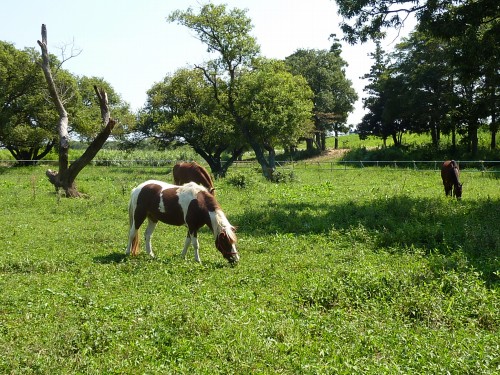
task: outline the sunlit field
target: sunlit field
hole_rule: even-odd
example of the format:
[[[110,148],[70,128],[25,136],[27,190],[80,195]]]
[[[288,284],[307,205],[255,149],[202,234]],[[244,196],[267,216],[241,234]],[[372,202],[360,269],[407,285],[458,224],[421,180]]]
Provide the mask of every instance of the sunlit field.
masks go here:
[[[201,265],[194,262],[192,250],[184,261],[180,256],[186,229],[159,224],[152,240],[157,259],[150,259],[143,249],[137,258],[124,257],[128,228],[127,205],[131,188],[151,178],[172,181],[169,166],[136,167],[90,166],[77,177],[78,189],[87,195],[86,199],[66,199],[56,194],[44,175],[46,167],[0,168],[0,239],[2,246],[0,257],[0,372],[8,374],[163,374],[167,373],[366,374],[494,374],[500,372],[500,175],[465,169],[460,176],[464,187],[462,202],[445,196],[438,171],[383,167],[332,169],[298,163],[279,170],[283,183],[264,182],[256,165],[232,168],[227,178],[216,181],[217,197],[230,222],[237,227],[240,263],[232,268],[215,248],[209,230],[199,232]]]

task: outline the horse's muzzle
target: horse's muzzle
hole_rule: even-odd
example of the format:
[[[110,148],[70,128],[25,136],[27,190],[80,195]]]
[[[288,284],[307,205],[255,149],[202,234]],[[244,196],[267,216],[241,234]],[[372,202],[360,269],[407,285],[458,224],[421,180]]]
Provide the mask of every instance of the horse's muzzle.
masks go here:
[[[234,265],[235,264],[239,262],[240,258],[238,253],[235,253],[233,254],[229,257],[227,258],[230,264]]]

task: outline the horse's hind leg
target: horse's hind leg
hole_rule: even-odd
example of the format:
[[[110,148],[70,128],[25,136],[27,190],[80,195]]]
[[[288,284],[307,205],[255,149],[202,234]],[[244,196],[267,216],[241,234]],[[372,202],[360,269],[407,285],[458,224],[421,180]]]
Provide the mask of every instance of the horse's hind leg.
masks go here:
[[[185,241],[184,247],[181,253],[181,257],[184,258],[186,257],[187,250],[189,246],[191,243],[191,237],[189,231],[188,232]]]
[[[129,238],[127,247],[126,251],[126,255],[130,255],[131,250],[135,241],[138,239],[136,239],[137,233],[137,231],[134,226],[133,223],[129,231]]]
[[[146,251],[151,257],[155,256],[152,249],[151,240],[152,235],[157,224],[158,223],[150,219],[148,219],[148,225],[145,232]]]

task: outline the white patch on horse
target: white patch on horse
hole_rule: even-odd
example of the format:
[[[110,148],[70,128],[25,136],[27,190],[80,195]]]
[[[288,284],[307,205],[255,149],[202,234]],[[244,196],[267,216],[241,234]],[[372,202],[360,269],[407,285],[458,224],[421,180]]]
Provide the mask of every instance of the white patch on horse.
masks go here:
[[[179,202],[183,212],[184,220],[185,222],[190,202],[197,198],[197,194],[201,191],[208,191],[204,186],[197,184],[193,182],[189,182],[181,186],[177,190],[177,194]]]

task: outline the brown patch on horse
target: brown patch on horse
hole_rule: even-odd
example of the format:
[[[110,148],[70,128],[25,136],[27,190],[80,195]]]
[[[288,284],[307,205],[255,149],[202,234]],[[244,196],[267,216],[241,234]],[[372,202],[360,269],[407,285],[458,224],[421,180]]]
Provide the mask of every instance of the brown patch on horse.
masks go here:
[[[192,228],[199,228],[206,224],[212,231],[213,229],[212,224],[209,216],[205,215],[206,212],[214,212],[218,209],[220,209],[220,207],[214,196],[210,194],[206,191],[200,191],[197,195],[196,199],[189,204],[186,216],[186,222],[189,223],[189,229],[191,232]]]
[[[138,202],[136,210],[136,221],[135,225],[137,229],[147,217],[155,222],[161,221],[167,224],[180,226],[184,224],[184,219],[182,209],[178,203],[177,191],[177,187],[167,189],[163,189],[162,186],[155,184],[151,184],[143,187],[138,197]]]
[[[462,193],[462,185],[459,180],[459,167],[457,162],[453,160],[447,160],[442,164],[441,171],[441,175],[444,188],[446,196],[450,195],[454,196],[458,199],[461,199]]]
[[[207,188],[207,189],[211,194],[215,194],[215,190],[214,185],[212,179],[206,169],[202,167],[202,166],[195,162],[182,162],[175,164],[172,171],[173,173],[174,183],[177,185],[181,185],[190,182],[194,182],[203,186]]]

